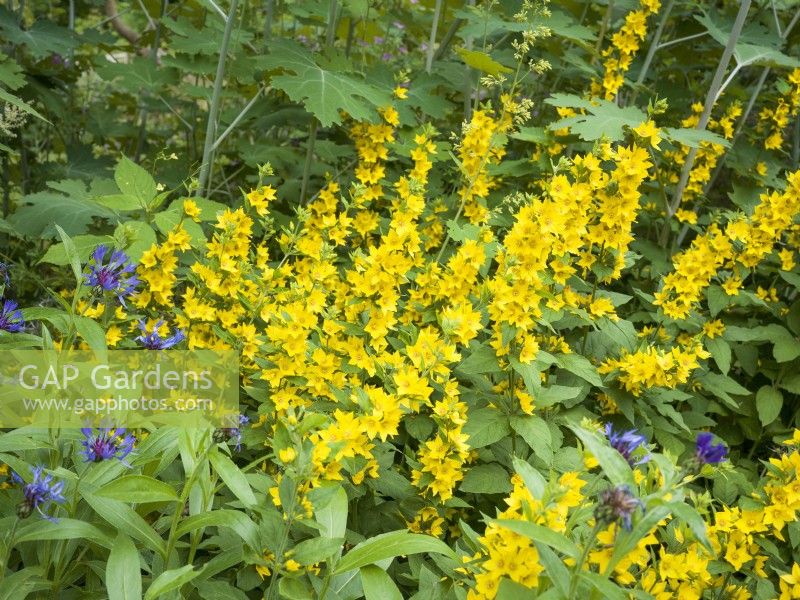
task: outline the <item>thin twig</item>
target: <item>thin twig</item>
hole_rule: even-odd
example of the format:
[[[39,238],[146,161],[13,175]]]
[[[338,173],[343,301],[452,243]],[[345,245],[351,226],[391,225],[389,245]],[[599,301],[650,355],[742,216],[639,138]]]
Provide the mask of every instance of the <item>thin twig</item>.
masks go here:
[[[235,128],[246,115],[261,95],[267,88],[267,86],[262,86],[235,118],[221,135],[217,139],[213,144],[212,151],[215,151],[224,140]]]

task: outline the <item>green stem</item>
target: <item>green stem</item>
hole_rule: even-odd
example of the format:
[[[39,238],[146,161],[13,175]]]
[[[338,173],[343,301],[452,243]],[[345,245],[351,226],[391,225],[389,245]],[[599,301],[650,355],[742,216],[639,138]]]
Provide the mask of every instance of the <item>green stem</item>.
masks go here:
[[[280,568],[283,562],[285,549],[289,536],[291,528],[293,524],[298,492],[296,485],[292,497],[292,501],[288,508],[286,526],[281,540],[276,550],[274,571],[267,592],[265,596],[265,600],[274,600],[276,589],[275,583],[277,582]]]
[[[742,0],[736,19],[706,97],[703,111],[696,127],[697,131],[704,131],[710,119],[711,113],[721,88],[724,76],[745,22],[752,0]],[[679,207],[693,164],[698,152],[698,148],[691,148],[685,161],[678,184],[672,202],[668,208],[667,215],[659,240],[662,247],[666,245],[670,230],[671,219]]]
[[[214,83],[206,130],[203,155],[199,177],[198,193],[203,196],[209,179],[217,121],[223,83],[226,67],[227,53],[238,4],[238,0],[231,0],[231,6],[225,22],[225,26]]]
[[[591,531],[587,539],[582,553],[575,567],[573,574],[571,578],[569,590],[567,596],[568,600],[574,600],[577,589],[580,574],[591,550],[594,547],[596,539],[601,527],[599,522],[596,522]]]
[[[430,73],[433,62],[434,54],[434,47],[436,39],[437,31],[442,9],[443,0],[436,0],[435,4],[434,15],[429,38],[429,42],[427,50],[426,65],[426,72]]]

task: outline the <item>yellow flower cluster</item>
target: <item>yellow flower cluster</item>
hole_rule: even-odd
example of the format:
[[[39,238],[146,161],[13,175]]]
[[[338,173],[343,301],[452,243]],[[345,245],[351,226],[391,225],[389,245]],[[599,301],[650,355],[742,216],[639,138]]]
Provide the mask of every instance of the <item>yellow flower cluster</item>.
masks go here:
[[[758,131],[768,133],[763,139],[763,147],[768,150],[780,149],[784,141],[784,132],[791,118],[797,116],[800,111],[800,68],[796,68],[788,75],[785,92],[779,96],[774,106],[768,105],[763,107],[759,115]]]
[[[498,163],[505,153],[503,145],[505,141],[503,134],[512,126],[511,112],[505,108],[497,119],[488,110],[477,110],[473,112],[471,120],[463,126],[462,137],[457,147],[462,174],[462,184],[458,192],[465,216],[473,223],[478,224],[485,222],[489,212],[480,201],[486,197],[495,184],[494,178],[488,174],[488,166]],[[512,101],[506,97],[503,101],[507,107]]]
[[[689,249],[678,254],[674,260],[674,271],[663,277],[663,288],[655,294],[655,304],[661,307],[665,315],[675,319],[684,319],[698,302],[711,281],[724,266],[731,273],[722,285],[728,294],[735,295],[741,283],[742,276],[772,253],[776,245],[786,233],[791,231],[794,216],[800,212],[800,170],[788,175],[786,188],[783,193],[774,192],[762,194],[752,216],[732,219],[723,230],[717,224],[711,224],[703,234],[694,239]]]
[[[612,35],[610,46],[603,51],[602,55],[604,59],[604,73],[601,85],[594,81],[592,85],[592,95],[596,97],[602,93],[605,100],[613,100],[624,82],[624,77],[647,34],[647,18],[651,15],[656,14],[660,8],[660,0],[641,0],[637,9],[628,13],[621,29]]]
[[[467,568],[474,571],[475,584],[467,594],[468,600],[490,600],[496,597],[501,579],[505,577],[528,588],[537,588],[540,575],[544,569],[535,546],[529,538],[496,523],[490,523],[480,540],[485,550],[475,555],[469,560]],[[585,483],[576,472],[567,472],[549,486],[544,495],[545,500],[534,499],[518,474],[512,477],[513,490],[506,500],[508,508],[498,515],[498,519],[530,521],[560,532],[565,531],[569,511],[582,503],[581,490]]]
[[[627,391],[639,397],[644,389],[656,387],[674,388],[687,382],[692,372],[700,366],[698,360],[707,358],[710,354],[703,349],[701,345],[695,344],[686,348],[674,347],[669,350],[662,350],[651,346],[635,352],[623,352],[619,359],[607,359],[597,368],[601,375],[618,371],[617,379]]]

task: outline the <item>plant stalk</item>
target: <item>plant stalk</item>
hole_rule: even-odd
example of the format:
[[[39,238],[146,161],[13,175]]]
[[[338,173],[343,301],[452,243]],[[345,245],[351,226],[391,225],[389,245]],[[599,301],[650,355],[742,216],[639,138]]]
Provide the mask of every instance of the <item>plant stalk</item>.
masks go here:
[[[430,74],[434,57],[434,49],[439,21],[440,19],[443,1],[441,0],[436,0],[432,25],[429,38],[429,42],[427,50],[426,67],[426,72]]]
[[[236,12],[238,5],[238,0],[231,0],[231,6],[225,22],[225,26],[215,78],[208,118],[205,137],[203,156],[199,174],[198,193],[204,194],[208,183],[213,153],[213,147],[216,130],[217,120],[226,66],[227,53]]]
[[[696,127],[700,131],[704,131],[708,124],[712,110],[721,88],[724,76],[745,22],[752,0],[742,0],[736,19],[706,97],[703,111]],[[660,242],[662,246],[666,244],[670,229],[670,220],[679,207],[692,168],[698,152],[698,148],[692,148],[689,152],[683,167],[678,185],[671,203],[668,208],[666,220],[660,236]]]

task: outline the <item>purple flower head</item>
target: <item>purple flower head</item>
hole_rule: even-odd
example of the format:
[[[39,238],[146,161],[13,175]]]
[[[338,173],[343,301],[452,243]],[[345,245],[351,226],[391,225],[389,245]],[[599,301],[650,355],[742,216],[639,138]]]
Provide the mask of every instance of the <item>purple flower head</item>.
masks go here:
[[[219,443],[227,441],[235,441],[235,449],[238,453],[241,449],[242,433],[241,428],[249,422],[249,418],[245,415],[240,414],[238,418],[238,426],[234,427],[217,429],[214,433],[214,440]]]
[[[380,45],[384,43],[385,39],[383,36],[374,36],[373,41],[374,44],[376,45]]]
[[[638,508],[644,508],[642,502],[633,494],[628,486],[624,485],[620,485],[602,491],[599,495],[598,503],[595,509],[594,515],[597,521],[602,524],[607,525],[621,522],[622,526],[627,530],[631,529],[633,515]]]
[[[176,345],[185,339],[185,334],[179,329],[174,335],[162,338],[158,331],[164,320],[159,320],[154,326],[152,331],[148,333],[145,321],[141,320],[139,323],[139,327],[143,334],[134,339],[143,345],[145,349],[156,350],[161,350],[168,349]]]
[[[22,331],[25,325],[25,322],[22,314],[16,302],[11,300],[5,300],[0,311],[0,330],[12,333],[16,333]]]
[[[607,423],[605,429],[605,433],[611,446],[617,450],[626,460],[632,467],[648,462],[651,458],[650,454],[646,451],[646,438],[638,433],[635,429],[619,433],[615,432],[611,424]],[[637,458],[634,455],[638,448],[645,449],[644,454]]]
[[[81,442],[84,448],[81,452],[87,462],[100,462],[114,458],[129,466],[124,459],[130,454],[136,441],[134,436],[126,432],[126,428],[112,428],[106,427],[97,429],[97,434],[93,428],[82,428],[81,431],[85,439]]]
[[[17,513],[20,518],[27,518],[35,509],[46,519],[54,522],[58,521],[53,517],[48,515],[44,512],[52,503],[61,504],[67,501],[62,494],[65,484],[61,481],[55,481],[52,475],[44,474],[43,467],[37,466],[31,468],[34,477],[32,482],[27,483],[17,474],[13,473],[12,480],[23,486],[24,501],[17,506]]]
[[[392,60],[393,56],[393,54],[389,52],[384,52],[382,55],[382,60],[385,62]]]
[[[715,465],[725,460],[728,454],[728,448],[723,444],[712,444],[713,434],[706,432],[702,432],[697,435],[696,442],[696,446],[695,459],[700,466],[707,464]]]
[[[126,307],[124,298],[134,292],[139,280],[134,274],[136,267],[128,262],[128,257],[123,251],[117,250],[112,252],[107,263],[104,262],[109,249],[106,245],[99,245],[92,254],[89,272],[84,274],[85,283],[90,286],[100,291],[111,292],[115,294],[122,305]]]

